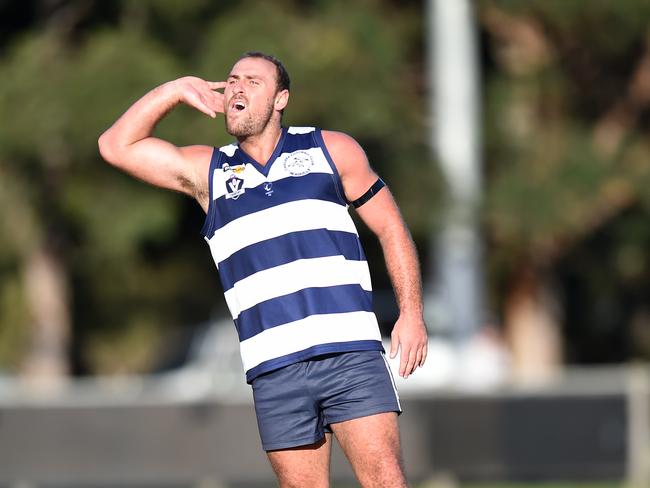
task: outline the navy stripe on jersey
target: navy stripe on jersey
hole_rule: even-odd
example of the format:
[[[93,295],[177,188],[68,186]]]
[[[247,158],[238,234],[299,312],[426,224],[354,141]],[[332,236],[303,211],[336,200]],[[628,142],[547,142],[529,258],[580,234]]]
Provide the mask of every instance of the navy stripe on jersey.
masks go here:
[[[275,359],[266,361],[250,369],[246,373],[246,379],[247,383],[251,383],[254,378],[260,375],[291,364],[302,361],[321,355],[353,351],[366,351],[375,350],[384,352],[383,346],[380,341],[372,340],[361,340],[336,343],[322,344]]]
[[[247,188],[245,193],[234,202],[224,196],[217,199],[215,203],[220,211],[216,213],[213,223],[212,232],[216,231],[232,220],[286,203],[300,200],[311,199],[317,194],[319,200],[340,204],[340,200],[333,184],[333,176],[325,173],[310,173],[299,178],[287,177],[272,183],[273,192],[271,196],[267,195],[263,184],[253,188]]]
[[[213,198],[214,193],[213,184],[213,176],[214,172],[219,165],[222,153],[218,148],[214,148],[211,157],[209,168],[208,177],[209,199],[209,203],[204,224],[201,230],[201,234],[205,237],[213,233],[213,223],[217,212],[215,208],[214,209],[216,203]]]
[[[260,271],[292,262],[298,259],[307,259],[340,255],[349,260],[362,261],[366,259],[360,246],[358,238],[355,234],[339,231],[331,231],[324,229],[295,232],[281,236],[269,241],[263,241],[246,247],[236,252],[219,264],[220,276],[224,291],[231,289],[238,281]]]
[[[239,335],[240,341],[250,338],[266,329],[290,323],[314,315],[362,311],[372,312],[372,292],[365,290],[356,284],[327,287],[308,288],[286,295],[262,302],[251,308],[241,312],[235,322]]]
[[[283,153],[288,153],[301,150],[318,147],[318,144],[313,135],[319,130],[313,130],[302,134],[298,133],[289,134],[288,130],[283,147]]]
[[[344,189],[339,173],[333,160],[325,144],[322,134],[322,130],[318,130],[313,132],[313,138],[321,149],[327,161],[331,168],[332,168],[335,182],[335,187],[336,191],[339,195],[340,201],[343,205],[347,205],[349,203],[345,195]]]

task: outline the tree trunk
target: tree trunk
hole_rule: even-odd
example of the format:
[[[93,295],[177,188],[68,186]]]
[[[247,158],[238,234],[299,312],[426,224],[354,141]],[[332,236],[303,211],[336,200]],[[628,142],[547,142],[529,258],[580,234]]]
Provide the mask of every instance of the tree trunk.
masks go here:
[[[512,356],[513,379],[518,383],[531,385],[545,382],[552,379],[559,371],[562,361],[562,339],[558,322],[558,309],[550,287],[531,264],[526,264],[516,273],[510,290],[506,298],[504,314],[507,336]]]
[[[60,256],[47,245],[43,244],[34,249],[26,259],[24,271],[25,290],[30,314],[31,326],[28,348],[22,368],[22,373],[26,380],[44,387],[54,387],[62,383],[69,372],[68,350],[70,338],[70,322],[68,285],[65,266]]]

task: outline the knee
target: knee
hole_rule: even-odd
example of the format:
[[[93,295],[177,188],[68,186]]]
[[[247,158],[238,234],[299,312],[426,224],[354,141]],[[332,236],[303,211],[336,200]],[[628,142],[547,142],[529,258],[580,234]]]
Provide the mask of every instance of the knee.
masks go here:
[[[408,488],[401,460],[398,456],[388,456],[379,461],[367,466],[367,470],[362,468],[355,470],[360,483],[363,488]]]
[[[296,473],[290,474],[284,474],[276,473],[278,478],[280,488],[329,488],[329,480],[310,476],[302,476]]]

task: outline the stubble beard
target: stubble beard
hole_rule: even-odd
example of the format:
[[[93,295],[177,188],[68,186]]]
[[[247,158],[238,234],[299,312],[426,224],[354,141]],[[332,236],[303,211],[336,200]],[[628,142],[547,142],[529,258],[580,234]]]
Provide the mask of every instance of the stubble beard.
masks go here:
[[[244,138],[261,134],[268,125],[273,115],[273,104],[269,103],[266,108],[266,111],[261,116],[254,118],[250,112],[246,114],[246,116],[232,123],[229,120],[226,116],[226,131],[232,136],[239,138]]]

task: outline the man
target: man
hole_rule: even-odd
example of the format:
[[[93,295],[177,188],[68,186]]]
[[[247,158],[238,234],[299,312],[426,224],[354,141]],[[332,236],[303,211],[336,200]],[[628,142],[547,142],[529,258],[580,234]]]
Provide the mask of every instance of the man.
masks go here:
[[[392,333],[391,358],[400,353],[399,374],[406,378],[426,360],[427,338],[422,315],[421,285],[416,250],[391,194],[370,167],[366,155],[354,139],[342,133],[302,127],[282,128],[281,117],[289,99],[289,76],[279,60],[261,53],[246,53],[233,67],[225,82],[212,82],[188,76],[160,85],[139,99],[99,139],[100,152],[106,161],[151,184],[192,195],[207,214],[203,233],[209,244],[224,287],[226,300],[238,331],[247,381],[252,385],[262,444],[282,487],[327,488],[332,432],[337,438],[363,487],[405,487],[406,483],[401,465],[397,415],[402,410],[383,353],[379,330],[371,306],[370,274],[347,208],[349,203],[356,207],[361,218],[379,238],[401,311]],[[224,112],[227,132],[238,142],[221,148],[202,146],[179,147],[151,136],[155,126],[171,109],[182,102],[214,118]]]

